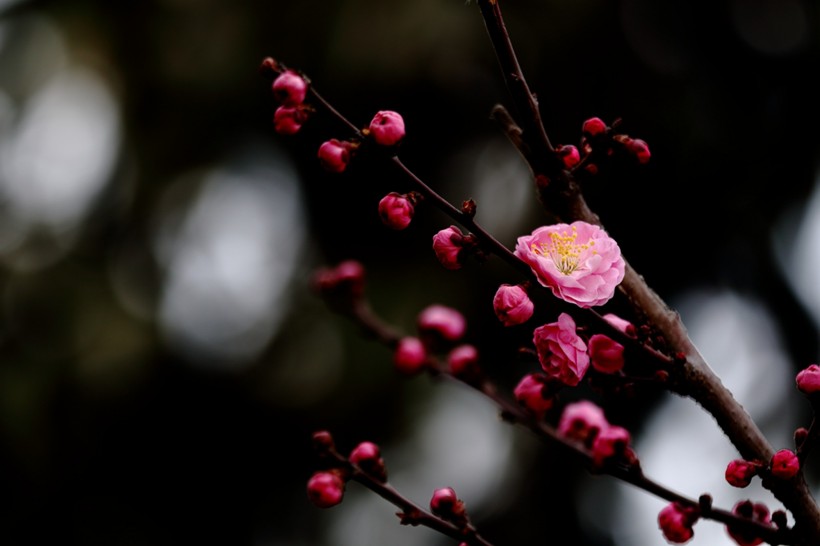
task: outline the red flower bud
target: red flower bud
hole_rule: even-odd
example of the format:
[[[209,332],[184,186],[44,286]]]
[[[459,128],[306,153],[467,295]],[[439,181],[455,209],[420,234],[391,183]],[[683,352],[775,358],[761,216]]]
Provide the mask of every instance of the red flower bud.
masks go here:
[[[392,111],[379,111],[372,120],[369,127],[369,131],[370,135],[377,144],[388,147],[397,145],[401,142],[405,135],[405,125],[402,116],[396,112]]]
[[[380,200],[378,207],[379,215],[384,225],[392,229],[399,230],[405,229],[410,223],[414,214],[414,205],[406,195],[402,195],[395,192],[391,192]]]
[[[300,104],[305,100],[307,89],[307,84],[301,76],[292,70],[286,70],[277,77],[272,84],[272,89],[275,97],[283,106],[295,106]]]
[[[800,469],[800,463],[796,454],[792,451],[788,449],[782,449],[774,454],[771,460],[771,474],[776,477],[783,479],[790,479],[796,475]]]
[[[751,479],[756,475],[761,468],[760,464],[755,462],[738,459],[730,462],[727,467],[725,473],[725,478],[728,483],[735,487],[742,488],[746,487],[751,483]]]
[[[601,334],[595,334],[590,337],[588,344],[588,350],[593,368],[604,373],[615,373],[621,370],[624,365],[624,346],[605,335]]]
[[[339,173],[343,172],[346,168],[350,160],[350,144],[336,139],[332,139],[323,143],[320,147],[317,154],[321,165],[330,172]]]
[[[413,375],[419,373],[425,368],[427,361],[427,354],[423,344],[419,338],[413,337],[405,337],[400,340],[394,353],[393,361],[396,369],[400,372],[406,375]]]
[[[307,483],[307,491],[308,497],[312,503],[321,508],[328,508],[339,504],[343,498],[345,486],[344,482],[335,472],[324,471],[314,473]]]
[[[593,137],[597,136],[606,132],[607,126],[599,117],[594,117],[589,119],[584,122],[582,128],[582,132],[587,136]]]
[[[693,536],[693,526],[696,522],[698,518],[698,513],[696,508],[683,505],[679,503],[674,502],[669,504],[659,513],[658,520],[659,527],[667,541],[674,543],[681,544],[690,540]]]
[[[799,390],[805,394],[812,394],[820,391],[820,367],[816,364],[811,364],[811,365],[799,372],[796,376],[796,383]]]

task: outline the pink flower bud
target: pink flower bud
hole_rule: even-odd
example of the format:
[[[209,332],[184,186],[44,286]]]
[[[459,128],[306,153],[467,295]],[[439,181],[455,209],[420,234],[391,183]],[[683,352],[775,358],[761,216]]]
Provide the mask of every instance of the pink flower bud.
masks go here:
[[[512,326],[521,324],[527,321],[532,315],[534,311],[534,305],[528,296],[526,290],[520,285],[516,285],[502,284],[494,295],[493,302],[494,311],[499,320],[506,326]]]
[[[645,164],[649,162],[651,156],[649,148],[646,142],[640,139],[632,139],[628,146],[629,151],[634,154],[640,164]]]
[[[406,195],[402,195],[395,192],[391,192],[380,200],[378,207],[379,215],[384,225],[392,229],[399,230],[405,229],[410,223],[414,214],[414,205]]]
[[[599,117],[594,117],[587,120],[583,123],[582,130],[583,133],[588,136],[593,137],[597,136],[606,132],[607,126]]]
[[[734,487],[743,488],[747,487],[751,482],[752,478],[757,474],[761,467],[760,463],[738,459],[730,462],[727,467],[725,473],[725,478],[728,483]]]
[[[676,502],[668,504],[659,514],[658,519],[659,527],[667,541],[671,543],[682,544],[690,540],[693,536],[693,526],[698,518],[698,512],[696,508],[685,506]]]
[[[306,112],[296,107],[286,106],[279,106],[275,112],[273,121],[275,131],[280,134],[287,135],[292,135],[298,132],[307,118]]]
[[[450,521],[464,521],[466,517],[466,512],[463,501],[457,498],[455,491],[449,487],[435,490],[430,502],[431,513]]]
[[[348,302],[362,297],[364,293],[365,279],[365,270],[363,265],[355,260],[346,260],[331,268],[320,268],[314,274],[312,280],[313,288],[323,296]]]
[[[796,475],[800,469],[800,463],[796,454],[792,451],[788,449],[782,449],[775,453],[772,458],[770,463],[771,469],[771,474],[776,477],[783,479],[790,479]]]
[[[601,334],[593,334],[588,341],[588,348],[592,366],[597,370],[603,373],[615,373],[621,370],[624,365],[624,346],[605,335]]]
[[[551,377],[569,386],[577,386],[588,369],[590,362],[586,345],[576,332],[576,325],[571,316],[565,313],[560,313],[557,322],[546,324],[535,329],[533,335],[533,341],[543,370]]]
[[[318,150],[318,157],[321,165],[330,172],[339,173],[343,172],[346,168],[350,160],[350,147],[349,143],[340,141],[336,139],[332,139],[323,143]]]
[[[392,111],[378,111],[372,120],[369,127],[370,134],[375,142],[382,146],[394,146],[401,142],[405,135],[405,125],[402,116],[396,112]]]
[[[796,383],[799,390],[805,394],[810,394],[820,392],[820,367],[816,364],[811,364],[811,365],[799,372],[796,376]]]
[[[610,459],[617,458],[624,454],[629,445],[631,439],[630,434],[627,430],[621,427],[610,425],[601,429],[594,439],[591,450],[594,465],[599,467]]]
[[[590,447],[600,431],[610,426],[601,408],[592,402],[584,400],[565,405],[558,426],[558,433],[566,438],[577,441]]]
[[[438,260],[446,269],[455,270],[462,267],[461,260],[461,254],[463,247],[464,239],[464,235],[458,227],[454,226],[449,227],[440,231],[433,236],[433,249]]]
[[[301,76],[292,70],[286,70],[277,77],[272,84],[272,89],[275,97],[283,106],[295,106],[300,104],[305,100],[307,89],[307,84]]]
[[[314,448],[320,451],[326,451],[330,450],[334,448],[334,441],[332,436],[329,431],[323,430],[314,432],[312,437],[313,441]]]
[[[749,500],[745,500],[737,503],[733,508],[732,512],[737,516],[757,522],[766,525],[771,525],[771,521],[769,509],[763,503],[754,503]],[[756,546],[763,543],[763,539],[755,535],[754,532],[747,529],[727,526],[726,529],[728,533],[739,546]]]
[[[375,443],[369,442],[362,442],[353,449],[349,457],[350,462],[358,466],[364,471],[382,481],[386,481],[386,470],[385,465],[380,453],[380,449]]]
[[[466,321],[463,315],[458,311],[452,308],[438,304],[434,304],[429,306],[420,312],[417,318],[417,324],[419,331],[423,334],[435,334],[449,341],[457,341],[463,336],[466,330]]]
[[[572,145],[564,145],[556,147],[556,152],[561,159],[566,169],[571,169],[577,165],[580,161],[580,154],[576,146]]]
[[[478,351],[475,346],[468,344],[463,344],[452,349],[448,354],[447,359],[449,370],[452,375],[466,379],[473,378],[479,373],[478,364]]]
[[[400,372],[406,375],[413,375],[419,373],[425,368],[427,361],[427,354],[424,346],[420,339],[415,337],[404,337],[399,341],[395,351],[393,361],[396,369]]]
[[[533,373],[524,376],[519,382],[514,390],[514,395],[516,399],[520,404],[531,412],[540,420],[544,418],[546,414],[553,406],[555,401],[554,397],[549,394],[548,390],[547,377],[542,374]]]
[[[602,317],[614,327],[629,337],[636,338],[637,336],[637,332],[635,326],[630,322],[612,313],[607,313]]]
[[[334,472],[323,471],[314,473],[307,483],[307,495],[311,502],[317,506],[323,508],[328,508],[339,504],[343,498],[345,486],[344,481]]]

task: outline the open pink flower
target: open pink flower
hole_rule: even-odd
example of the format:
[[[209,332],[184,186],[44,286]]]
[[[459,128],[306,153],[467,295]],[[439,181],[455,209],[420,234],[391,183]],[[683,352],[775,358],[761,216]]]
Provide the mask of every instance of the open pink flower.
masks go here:
[[[554,295],[566,301],[584,308],[602,305],[611,299],[618,284],[623,280],[625,265],[618,244],[599,227],[582,221],[577,221],[571,224],[559,224],[537,228],[531,235],[519,237],[514,254],[530,266],[540,284],[551,289]]]
[[[570,386],[576,386],[584,376],[589,366],[590,362],[586,346],[582,339],[577,335],[575,322],[569,314],[562,313],[559,317],[557,322],[544,325],[535,329],[533,339],[541,366],[548,375]]]

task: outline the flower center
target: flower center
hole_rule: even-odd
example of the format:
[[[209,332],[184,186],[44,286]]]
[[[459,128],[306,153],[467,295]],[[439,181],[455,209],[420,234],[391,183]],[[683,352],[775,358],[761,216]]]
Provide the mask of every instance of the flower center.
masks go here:
[[[569,275],[578,269],[582,266],[581,257],[590,247],[594,245],[594,241],[590,241],[584,244],[579,244],[575,242],[577,238],[576,228],[572,227],[572,233],[567,233],[567,231],[550,233],[550,241],[531,245],[532,251],[536,254],[551,258],[557,269],[564,275]]]

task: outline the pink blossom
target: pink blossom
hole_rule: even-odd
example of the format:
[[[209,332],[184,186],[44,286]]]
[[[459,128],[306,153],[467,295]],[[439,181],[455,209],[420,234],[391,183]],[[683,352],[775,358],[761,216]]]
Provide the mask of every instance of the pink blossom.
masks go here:
[[[463,315],[458,311],[452,308],[438,304],[434,304],[429,306],[420,312],[417,318],[418,329],[423,333],[435,333],[449,341],[456,341],[462,337],[466,330],[466,321]]]
[[[314,289],[325,297],[336,297],[348,300],[362,298],[365,288],[365,268],[361,263],[355,260],[346,260],[333,267],[326,267],[317,269],[312,278],[312,284]]]
[[[698,511],[693,507],[689,507],[677,502],[674,502],[667,505],[658,515],[658,521],[659,527],[667,541],[671,543],[682,544],[688,542],[693,536],[693,526],[698,518]]]
[[[274,125],[274,129],[277,133],[285,135],[291,135],[297,133],[307,118],[306,113],[299,108],[288,106],[279,106],[275,112],[273,121]]]
[[[493,299],[493,303],[494,311],[499,320],[506,326],[512,326],[521,324],[527,321],[532,315],[534,311],[534,305],[528,296],[526,290],[520,285],[516,285],[502,284],[498,289]]]
[[[307,84],[301,76],[292,70],[286,70],[277,77],[272,84],[272,89],[275,97],[283,106],[295,106],[300,104],[305,100],[307,89]]]
[[[420,339],[415,337],[405,337],[400,339],[394,353],[393,361],[396,369],[400,372],[407,375],[412,375],[420,372],[424,369],[427,359],[427,354],[424,346]]]
[[[406,195],[402,195],[396,192],[391,192],[381,199],[378,205],[378,209],[379,215],[384,225],[392,229],[399,230],[405,229],[410,223],[414,214],[414,205]]]
[[[631,439],[630,434],[627,430],[621,427],[611,425],[602,428],[596,436],[593,442],[591,450],[592,452],[593,464],[599,467],[607,461],[623,454],[628,447]]]
[[[392,111],[378,111],[372,120],[369,127],[370,134],[376,143],[382,146],[394,146],[401,142],[405,135],[405,125],[402,116],[396,112]]]
[[[782,449],[775,453],[772,458],[770,463],[771,469],[771,474],[776,477],[783,479],[790,479],[796,475],[800,469],[800,463],[796,454],[792,451],[788,449]]]
[[[628,146],[629,151],[637,158],[638,162],[642,164],[646,164],[650,160],[651,154],[647,143],[640,139],[631,139]]]
[[[315,472],[307,483],[307,494],[312,503],[321,508],[328,508],[339,504],[343,498],[345,486],[344,482],[336,473],[328,471]]]
[[[576,386],[585,375],[590,363],[587,348],[582,339],[577,335],[575,323],[571,316],[565,313],[560,314],[557,322],[547,324],[535,329],[533,339],[542,368],[550,376],[569,386]]]
[[[464,344],[456,347],[449,352],[447,356],[447,360],[450,373],[455,376],[465,378],[469,378],[474,376],[479,372],[477,363],[479,354],[475,346],[468,344]]]
[[[576,146],[572,145],[563,145],[556,148],[556,152],[561,159],[566,169],[571,169],[577,165],[580,161],[580,154]]]
[[[453,488],[449,487],[434,490],[430,503],[431,512],[434,514],[451,521],[461,520],[466,516],[466,512],[464,504],[457,496]]]
[[[592,118],[588,119],[583,123],[582,130],[583,133],[588,136],[594,137],[600,134],[603,134],[607,129],[607,125],[601,119],[597,117]]]
[[[811,365],[799,372],[796,376],[796,383],[799,390],[805,394],[810,394],[820,392],[820,367],[816,364],[811,364]]]
[[[601,408],[589,400],[580,400],[566,405],[559,420],[557,432],[566,438],[571,439],[590,446],[600,431],[610,426]]]
[[[630,322],[612,313],[603,314],[603,318],[614,327],[629,337],[636,338],[636,327]]]
[[[737,459],[730,462],[727,466],[725,473],[725,478],[728,483],[735,487],[742,488],[746,487],[750,484],[753,477],[757,474],[762,466],[758,463],[741,459]]]
[[[582,221],[576,221],[570,225],[560,224],[537,228],[531,235],[519,237],[514,254],[530,266],[540,284],[551,289],[554,295],[566,301],[584,308],[602,305],[611,299],[618,284],[623,280],[625,265],[618,244],[599,227]]]
[[[601,334],[595,334],[590,337],[588,344],[589,354],[593,368],[604,373],[615,373],[621,370],[624,365],[624,346],[605,335]]]
[[[382,458],[379,446],[375,443],[366,441],[359,444],[353,449],[349,457],[349,461],[353,464],[359,466],[362,470],[383,481],[386,480],[386,467]]]
[[[543,419],[554,404],[554,398],[548,394],[547,385],[547,377],[541,374],[533,373],[524,376],[519,382],[514,390],[514,396],[519,403],[530,411],[539,419]]]
[[[433,249],[440,263],[447,269],[454,270],[461,268],[461,254],[463,247],[464,235],[458,227],[454,226],[449,227],[440,231],[433,236]]]
[[[336,139],[332,139],[323,143],[320,147],[317,154],[320,162],[323,167],[330,172],[339,173],[343,172],[346,168],[350,160],[349,143],[343,142]]]
[[[737,516],[757,522],[766,525],[771,525],[771,519],[768,507],[762,503],[754,503],[748,499],[737,503],[733,508],[732,512]],[[740,546],[756,546],[763,543],[763,539],[746,529],[737,528],[727,525],[726,529],[731,538]]]

